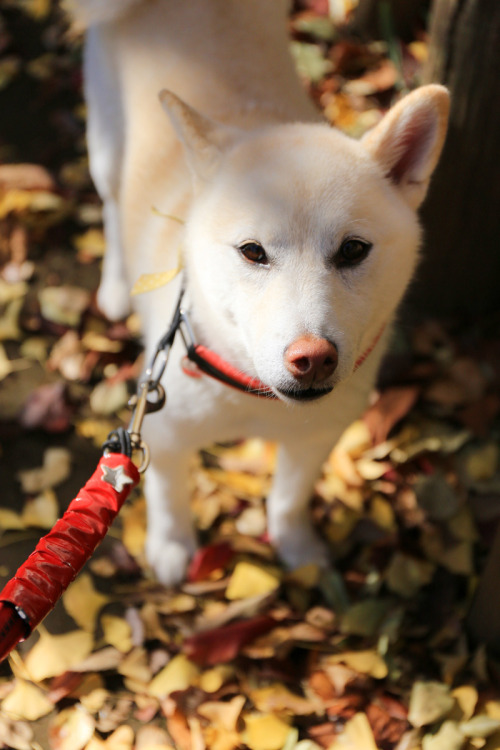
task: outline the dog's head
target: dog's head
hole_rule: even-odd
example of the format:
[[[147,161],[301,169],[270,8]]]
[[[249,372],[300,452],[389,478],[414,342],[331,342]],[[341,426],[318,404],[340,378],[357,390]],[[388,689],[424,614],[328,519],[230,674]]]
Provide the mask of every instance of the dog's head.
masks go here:
[[[444,141],[448,110],[448,93],[443,87],[434,85],[420,88],[400,101],[362,141],[356,141],[323,124],[279,124],[248,132],[215,123],[194,111],[171,93],[163,92],[161,98],[184,145],[194,180],[195,197],[186,231],[186,264],[197,326],[206,342],[237,366],[266,383],[285,399],[308,400],[327,394],[338,383],[348,378],[383,326],[390,321],[411,277],[417,261],[420,233],[416,211],[423,200]]]

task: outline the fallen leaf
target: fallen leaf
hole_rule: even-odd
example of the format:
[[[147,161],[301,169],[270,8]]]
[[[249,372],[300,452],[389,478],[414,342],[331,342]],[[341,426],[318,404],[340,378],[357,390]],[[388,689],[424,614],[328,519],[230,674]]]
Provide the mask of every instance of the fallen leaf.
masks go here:
[[[459,720],[463,721],[467,721],[473,716],[478,700],[478,691],[473,685],[463,685],[454,689],[451,694],[455,700],[460,711]]]
[[[281,750],[287,739],[291,727],[281,719],[272,714],[249,714],[244,717],[245,723],[245,731],[243,734],[245,744],[252,750]]]
[[[209,721],[213,725],[217,725],[225,730],[229,732],[236,731],[238,720],[246,700],[245,696],[239,695],[226,702],[217,701],[208,701],[201,704],[198,708],[198,713]]]
[[[27,500],[23,508],[21,518],[24,526],[27,527],[31,526],[46,529],[51,529],[59,518],[59,505],[55,494],[51,489],[46,489],[35,497]]]
[[[230,563],[234,556],[234,552],[231,546],[226,542],[221,542],[198,549],[195,553],[189,565],[187,576],[187,580],[193,582],[207,579],[215,571],[222,570]]]
[[[134,738],[135,734],[133,728],[127,725],[121,725],[116,728],[105,740],[103,740],[94,736],[85,747],[85,750],[134,750]]]
[[[447,716],[454,706],[454,699],[448,686],[444,684],[431,681],[427,682],[417,681],[413,685],[410,697],[408,720],[415,727],[422,727],[433,723]]]
[[[75,237],[73,241],[80,257],[101,258],[104,254],[106,246],[104,235],[102,229],[90,228],[86,232]]]
[[[377,679],[384,679],[388,673],[388,668],[384,659],[375,650],[363,650],[359,651],[349,651],[329,656],[326,660],[325,665],[341,663],[360,673],[369,675]]]
[[[89,399],[92,410],[95,414],[102,416],[108,416],[114,414],[127,405],[129,399],[129,395],[127,385],[125,381],[113,382],[103,380],[94,387]]]
[[[32,742],[33,736],[33,730],[27,723],[16,720],[12,720],[5,716],[0,716],[0,736],[7,747],[13,750],[33,750],[33,746]]]
[[[63,673],[69,670],[90,654],[93,644],[92,636],[88,633],[81,630],[72,631],[58,635],[53,635],[39,625],[39,639],[27,654],[25,661],[25,666],[33,680],[37,682]]]
[[[12,719],[34,721],[48,714],[54,709],[54,705],[45,692],[35,685],[22,679],[16,679],[14,688],[2,702],[1,706],[4,713]]]
[[[199,687],[207,693],[215,693],[219,691],[222,686],[234,677],[234,669],[229,665],[216,665],[216,666],[201,673],[198,680]]]
[[[277,588],[280,584],[280,577],[275,573],[264,568],[245,561],[242,561],[237,564],[231,576],[226,592],[226,598],[230,600],[254,597],[269,593]]]
[[[20,515],[11,510],[4,508],[0,508],[0,531],[17,530],[24,529],[25,525]]]
[[[333,65],[330,60],[325,59],[319,46],[309,43],[293,41],[291,44],[291,50],[295,63],[299,75],[307,81],[314,83],[319,82],[324,76],[328,72],[333,69]]]
[[[51,750],[83,750],[94,734],[95,722],[91,715],[80,705],[75,706],[70,708],[64,709],[54,717],[49,726],[49,738]]]
[[[284,712],[290,715],[304,716],[313,714],[319,709],[318,702],[312,700],[293,693],[280,683],[274,683],[265,687],[252,690],[249,691],[249,695],[257,710],[263,713],[279,713],[280,715]]]
[[[153,679],[148,687],[148,693],[153,696],[160,698],[170,695],[173,691],[184,690],[194,683],[199,674],[199,668],[188,657],[183,654],[178,654],[171,659],[168,663]]]
[[[148,660],[148,655],[145,649],[141,647],[136,647],[126,655],[120,662],[116,670],[121,674],[144,684],[144,690],[146,690],[146,684],[151,681],[152,672]],[[162,679],[158,678],[157,685],[160,685]],[[170,676],[173,681],[175,674]],[[180,669],[177,671],[180,673]]]
[[[187,656],[199,665],[210,665],[230,661],[240,652],[243,647],[276,626],[276,620],[266,615],[262,615],[243,621],[229,624],[220,628],[201,632],[184,640],[183,649]]]
[[[39,299],[42,316],[49,321],[71,327],[77,327],[81,320],[83,313],[88,307],[90,303],[90,294],[84,288],[73,286],[47,286],[40,290],[39,295]]]
[[[368,721],[366,714],[361,712],[355,714],[346,724],[343,731],[335,741],[332,746],[332,750],[377,750],[377,748],[371,727]]]
[[[164,729],[158,726],[149,725],[139,727],[137,732],[135,750],[173,750],[170,739]]]
[[[46,449],[44,453],[42,467],[20,471],[17,475],[24,493],[35,494],[52,487],[56,486],[69,477],[71,469],[71,453],[65,448],[59,448],[55,447]]]
[[[130,624],[122,617],[105,614],[101,618],[101,623],[103,631],[104,640],[109,644],[113,646],[123,653],[127,653],[131,650],[133,645],[132,640],[132,630]]]
[[[462,734],[470,738],[486,738],[500,730],[500,720],[492,718],[486,715],[479,714],[470,718],[469,720],[460,722],[459,727]]]
[[[62,598],[65,609],[79,626],[90,633],[94,631],[97,618],[99,611],[108,603],[109,598],[96,590],[93,584],[92,577],[86,572],[80,574],[64,593]]]
[[[422,741],[422,750],[461,750],[465,743],[465,737],[460,730],[459,726],[455,722],[447,720],[443,723],[435,734],[425,734]]]

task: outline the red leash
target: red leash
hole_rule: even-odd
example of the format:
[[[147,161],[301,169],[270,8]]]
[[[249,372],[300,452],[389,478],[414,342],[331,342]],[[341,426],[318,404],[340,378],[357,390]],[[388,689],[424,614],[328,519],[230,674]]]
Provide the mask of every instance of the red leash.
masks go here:
[[[26,639],[54,606],[62,594],[80,571],[108,530],[131,490],[138,484],[140,477],[139,471],[130,458],[121,454],[109,454],[101,459],[95,472],[49,533],[41,539],[34,551],[0,593],[0,662],[20,642]]]

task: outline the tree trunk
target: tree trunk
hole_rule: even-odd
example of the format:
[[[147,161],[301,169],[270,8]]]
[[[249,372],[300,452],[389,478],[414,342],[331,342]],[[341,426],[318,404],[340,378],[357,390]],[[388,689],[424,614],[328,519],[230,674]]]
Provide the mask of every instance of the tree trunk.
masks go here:
[[[409,295],[406,309],[408,318],[420,318],[432,315],[464,322],[500,309],[500,0],[434,0],[430,37],[430,58],[424,82],[440,81],[450,88],[452,101],[450,126],[443,154],[422,212],[425,235],[423,260],[416,282]]]

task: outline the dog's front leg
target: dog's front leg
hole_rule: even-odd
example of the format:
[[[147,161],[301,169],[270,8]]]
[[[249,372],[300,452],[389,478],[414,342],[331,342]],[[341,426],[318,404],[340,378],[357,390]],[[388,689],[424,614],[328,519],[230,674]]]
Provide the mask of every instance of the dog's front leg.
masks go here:
[[[335,442],[332,437],[322,441],[310,440],[307,435],[302,441],[284,443],[279,446],[276,471],[273,485],[267,501],[268,530],[273,544],[286,564],[292,569],[311,563],[325,567],[330,563],[327,545],[320,539],[312,525],[309,506],[315,481],[319,478],[322,466]]]
[[[151,464],[146,473],[145,484],[145,491],[147,499],[147,530],[146,555],[149,563],[154,570],[159,581],[166,586],[174,585],[183,580],[188,563],[197,546],[190,508],[189,467],[191,452],[167,451],[159,450],[155,447]]]

